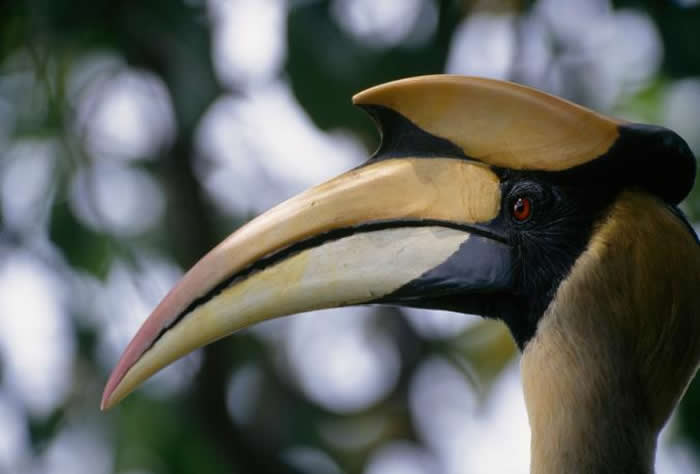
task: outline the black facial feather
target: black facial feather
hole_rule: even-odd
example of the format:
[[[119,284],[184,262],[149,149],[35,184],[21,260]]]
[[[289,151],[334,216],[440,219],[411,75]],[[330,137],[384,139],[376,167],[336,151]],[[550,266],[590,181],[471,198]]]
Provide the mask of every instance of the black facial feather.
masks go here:
[[[593,192],[589,186],[583,186],[579,183],[558,182],[556,174],[547,173],[507,171],[502,173],[503,207],[502,216],[514,253],[514,295],[521,302],[513,311],[506,309],[498,316],[507,323],[519,345],[523,347],[534,334],[537,323],[551,301],[560,283],[568,274],[576,259],[583,251],[590,237],[594,224],[613,200],[613,192],[598,189]],[[532,216],[523,223],[511,217],[513,203],[519,198],[528,198],[532,206]]]

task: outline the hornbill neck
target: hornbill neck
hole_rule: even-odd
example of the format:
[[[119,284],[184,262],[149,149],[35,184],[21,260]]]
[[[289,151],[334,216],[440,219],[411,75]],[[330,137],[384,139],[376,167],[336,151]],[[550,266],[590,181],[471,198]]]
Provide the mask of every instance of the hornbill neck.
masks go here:
[[[695,373],[700,359],[700,342],[695,339],[700,330],[700,318],[695,313],[700,304],[700,248],[685,223],[658,199],[644,193],[624,192],[595,230],[590,243],[560,287],[540,322],[535,336],[525,348],[522,361],[522,373],[526,404],[532,430],[531,469],[532,474],[573,473],[653,473],[657,436]]]

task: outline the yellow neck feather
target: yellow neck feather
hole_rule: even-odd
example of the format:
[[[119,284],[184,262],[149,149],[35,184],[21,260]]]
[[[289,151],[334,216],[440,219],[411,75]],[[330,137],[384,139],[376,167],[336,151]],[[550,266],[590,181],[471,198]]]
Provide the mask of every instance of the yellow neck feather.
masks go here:
[[[560,287],[523,354],[522,371],[526,402],[532,430],[532,472],[537,474],[566,473],[653,473],[656,438],[696,371],[700,360],[700,249],[682,222],[654,197],[643,193],[625,192],[618,199],[608,215],[596,229],[588,247],[576,262],[570,274]]]

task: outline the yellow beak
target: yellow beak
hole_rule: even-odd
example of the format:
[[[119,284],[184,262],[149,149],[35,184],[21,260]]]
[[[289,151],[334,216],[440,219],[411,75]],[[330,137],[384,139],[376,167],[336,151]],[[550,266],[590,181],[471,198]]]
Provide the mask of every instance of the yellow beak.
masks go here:
[[[101,407],[108,410],[158,370],[195,349],[257,322],[286,315],[329,307],[387,301],[389,296],[404,288],[411,288],[409,298],[452,291],[456,288],[475,288],[492,286],[509,272],[503,268],[465,274],[463,283],[454,278],[430,277],[428,282],[420,279],[453,257],[473,237],[488,240],[505,255],[510,250],[504,239],[482,226],[498,216],[501,204],[500,180],[487,165],[465,159],[408,157],[373,161],[307,191],[279,205],[240,228],[200,260],[159,304],[128,346],[106,385]]]

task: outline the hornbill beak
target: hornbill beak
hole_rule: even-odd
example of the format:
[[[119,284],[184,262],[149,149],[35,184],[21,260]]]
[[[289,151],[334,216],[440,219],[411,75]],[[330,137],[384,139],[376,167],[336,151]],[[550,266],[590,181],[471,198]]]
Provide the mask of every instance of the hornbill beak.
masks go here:
[[[514,294],[515,255],[505,208],[512,204],[505,195],[504,170],[556,173],[585,164],[606,153],[619,139],[619,122],[532,89],[503,82],[451,76],[428,76],[381,85],[355,96],[354,102],[369,110],[382,130],[382,146],[367,163],[290,199],[241,227],[196,263],[153,311],[126,349],[105,388],[101,409],[111,408],[154,373],[187,353],[250,325],[276,317],[330,307],[377,303],[454,309],[498,317],[500,296]]]
[[[294,197],[255,219],[235,232],[198,262],[156,308],[129,345],[106,386],[102,407],[109,408],[158,370],[186,354],[237,330],[271,318],[318,309],[375,302],[411,286],[405,297],[416,298],[466,287],[486,291],[508,287],[509,277],[509,247],[503,237],[481,225],[497,217],[500,205],[499,179],[492,171],[480,164],[452,159],[430,160],[404,158],[376,162],[351,171]],[[447,277],[425,278],[455,257],[467,264],[458,274]],[[493,258],[486,261],[482,252],[488,252]]]

